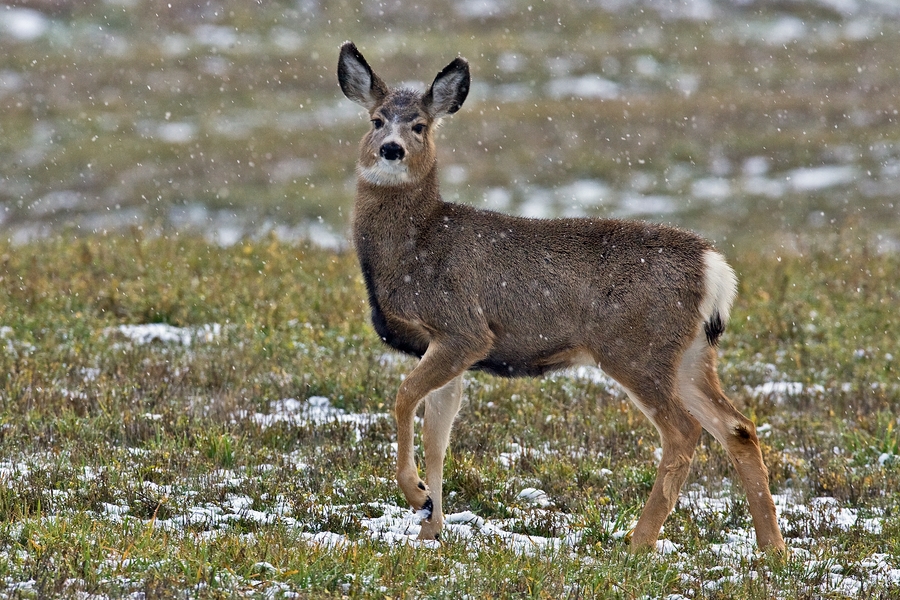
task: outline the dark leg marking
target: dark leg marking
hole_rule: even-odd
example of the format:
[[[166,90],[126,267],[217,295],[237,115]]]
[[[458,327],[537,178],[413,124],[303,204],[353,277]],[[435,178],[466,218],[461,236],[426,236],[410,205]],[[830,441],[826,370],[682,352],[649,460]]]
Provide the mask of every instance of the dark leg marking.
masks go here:
[[[429,496],[420,510],[429,512],[429,517],[425,520],[430,520],[431,516],[433,512],[433,504],[432,500]]]
[[[745,441],[751,439],[751,435],[749,431],[743,426],[740,425],[734,428],[734,434],[739,438]]]

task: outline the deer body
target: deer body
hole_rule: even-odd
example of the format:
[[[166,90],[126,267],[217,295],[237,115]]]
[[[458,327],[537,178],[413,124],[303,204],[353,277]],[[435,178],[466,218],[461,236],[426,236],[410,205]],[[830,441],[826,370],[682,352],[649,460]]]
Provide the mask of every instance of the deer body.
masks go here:
[[[585,361],[614,368],[625,356],[632,364],[658,347],[683,345],[696,328],[703,284],[703,254],[710,248],[701,238],[679,230],[636,222],[586,219],[534,220],[493,213],[437,200],[421,218],[403,222],[406,235],[387,244],[377,236],[385,227],[398,228],[396,213],[389,209],[382,211],[384,218],[366,212],[356,216],[354,236],[373,310],[373,321],[380,336],[395,349],[421,357],[427,349],[430,339],[438,334],[473,337],[472,343],[488,343],[482,358],[470,367],[502,376],[536,376]],[[666,279],[668,287],[648,290],[645,282]],[[634,347],[631,342],[635,339],[653,339],[649,347]],[[678,302],[687,302],[683,311],[673,312],[671,307]]]
[[[353,233],[377,333],[392,347],[421,359],[401,385],[394,408],[398,427],[398,483],[411,506],[431,513],[422,523],[420,538],[436,538],[443,524],[441,504],[443,462],[452,423],[460,406],[462,373],[473,368],[506,377],[538,375],[579,364],[597,365],[619,382],[660,433],[664,450],[658,477],[632,538],[634,547],[653,546],[687,475],[702,426],[725,445],[747,490],[760,547],[784,548],[753,424],[738,412],[721,390],[715,368],[715,346],[737,289],[733,271],[709,243],[692,233],[668,226],[607,219],[527,219],[445,202],[440,197],[433,132],[436,121],[460,109],[469,87],[468,64],[459,57],[444,69],[425,93],[387,88],[351,42],[342,45],[338,74],[343,93],[369,110],[373,126],[361,141]],[[420,481],[414,458],[414,413],[423,398],[426,482]]]

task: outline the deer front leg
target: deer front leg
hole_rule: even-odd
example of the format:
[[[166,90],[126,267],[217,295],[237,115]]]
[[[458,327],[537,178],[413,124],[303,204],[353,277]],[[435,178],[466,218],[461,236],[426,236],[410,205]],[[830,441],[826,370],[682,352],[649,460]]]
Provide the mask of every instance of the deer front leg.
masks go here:
[[[471,344],[457,346],[440,344],[432,342],[422,359],[400,386],[395,405],[398,450],[397,463],[397,479],[399,486],[407,501],[414,509],[427,511],[425,536],[430,531],[428,523],[435,512],[435,501],[426,485],[419,477],[414,454],[414,415],[419,402],[432,391],[438,390],[438,399],[448,395],[457,395],[456,388],[461,384],[449,385],[447,391],[438,389],[459,378],[466,369],[483,355],[481,350],[473,351]],[[440,417],[435,416],[433,406],[430,420],[426,412],[426,420],[436,423],[426,433],[426,462],[430,469],[431,462],[435,464],[434,471],[440,472],[452,417],[447,418],[447,423],[442,423]],[[441,475],[432,475],[430,480],[437,483],[440,493]],[[439,525],[430,538],[433,539],[439,529]],[[458,409],[458,397],[454,403]],[[444,414],[451,412],[441,408]],[[440,496],[436,500],[440,508]],[[439,515],[438,522],[443,518]]]
[[[423,433],[425,451],[426,477],[427,486],[432,502],[432,515],[422,521],[419,539],[438,539],[443,524],[442,495],[443,468],[445,455],[449,442],[452,423],[460,408],[462,392],[462,374],[441,388],[430,393],[426,400]]]
[[[415,509],[431,512],[433,508],[425,483],[420,479],[414,456],[414,417],[417,406],[423,395],[408,389],[407,383],[409,376],[401,386],[395,405],[395,418],[397,425],[397,463],[396,478],[399,486],[407,502]]]

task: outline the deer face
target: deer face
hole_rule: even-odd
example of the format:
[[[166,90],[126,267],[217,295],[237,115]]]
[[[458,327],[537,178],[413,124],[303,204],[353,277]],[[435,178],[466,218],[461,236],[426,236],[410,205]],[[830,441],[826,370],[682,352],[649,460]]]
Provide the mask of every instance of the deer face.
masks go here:
[[[382,186],[395,186],[415,183],[429,172],[435,161],[435,149],[432,137],[433,128],[441,118],[458,111],[467,96],[470,80],[468,62],[458,57],[439,73],[430,87],[423,93],[403,88],[391,89],[376,75],[353,44],[348,42],[342,46],[338,66],[338,78],[343,92],[348,98],[369,110],[371,128],[362,140],[358,168],[359,175],[370,183]]]
[[[358,167],[360,175],[370,183],[387,186],[414,183],[426,173],[435,160],[435,147],[432,140],[432,129],[435,122],[423,105],[421,93],[401,89],[391,91],[382,102],[370,111],[371,128],[362,141]]]

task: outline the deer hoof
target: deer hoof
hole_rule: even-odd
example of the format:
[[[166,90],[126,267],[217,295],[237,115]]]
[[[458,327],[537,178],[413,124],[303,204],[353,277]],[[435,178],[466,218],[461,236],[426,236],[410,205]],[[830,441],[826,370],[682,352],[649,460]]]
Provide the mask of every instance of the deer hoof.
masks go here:
[[[421,541],[440,541],[440,534],[442,527],[442,520],[441,515],[437,515],[433,514],[433,506],[429,498],[427,508],[429,511],[428,516],[422,519],[420,523],[420,530],[417,539]],[[424,514],[426,507],[419,511],[420,516]]]

